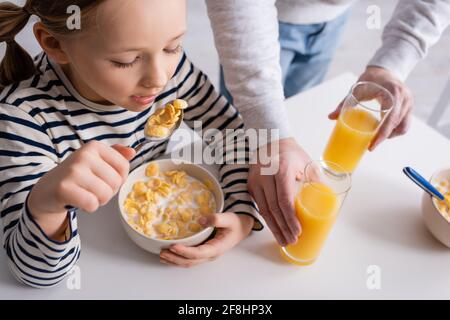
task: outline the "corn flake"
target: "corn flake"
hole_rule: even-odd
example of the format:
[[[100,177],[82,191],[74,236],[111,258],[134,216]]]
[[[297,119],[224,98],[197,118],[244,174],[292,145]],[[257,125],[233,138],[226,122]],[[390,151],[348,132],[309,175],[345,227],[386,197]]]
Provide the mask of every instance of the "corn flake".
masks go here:
[[[146,134],[153,137],[162,138],[168,137],[171,132],[180,119],[181,115],[181,110],[186,108],[188,104],[185,100],[177,99],[171,103],[167,103],[164,108],[161,108],[155,111],[155,113],[148,118],[146,129]]]

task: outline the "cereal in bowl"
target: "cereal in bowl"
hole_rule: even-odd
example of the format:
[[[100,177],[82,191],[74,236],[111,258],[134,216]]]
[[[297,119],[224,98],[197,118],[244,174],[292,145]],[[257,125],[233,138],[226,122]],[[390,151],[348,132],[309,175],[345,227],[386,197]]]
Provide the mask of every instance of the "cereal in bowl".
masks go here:
[[[442,181],[437,181],[436,189],[443,195],[445,199],[443,201],[439,201],[433,198],[433,200],[435,204],[439,211],[446,220],[450,222],[450,214],[449,210],[450,206],[450,185],[449,181],[445,180],[440,180]]]
[[[150,163],[146,169],[146,181],[139,181],[134,184],[123,204],[127,217],[128,223],[136,230],[150,237],[158,239],[167,240],[179,239],[188,237],[205,229],[199,223],[200,218],[216,212],[216,201],[211,189],[206,185],[211,182],[204,183],[190,176],[186,172],[177,170],[161,172],[159,166],[155,163]]]

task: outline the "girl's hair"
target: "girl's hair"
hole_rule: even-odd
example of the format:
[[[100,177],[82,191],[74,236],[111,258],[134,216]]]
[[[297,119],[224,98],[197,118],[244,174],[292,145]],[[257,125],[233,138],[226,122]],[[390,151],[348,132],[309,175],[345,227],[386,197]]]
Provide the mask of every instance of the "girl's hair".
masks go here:
[[[39,17],[43,25],[54,35],[67,35],[80,30],[70,30],[67,26],[67,21],[71,14],[67,12],[69,7],[75,5],[80,9],[82,26],[91,17],[94,10],[103,0],[27,0],[25,6],[21,7],[9,2],[0,2],[0,42],[6,42],[6,51],[3,59],[0,65],[0,91],[10,84],[24,80],[34,75],[37,71],[33,60],[29,54],[15,41],[15,37],[25,26],[32,15]]]

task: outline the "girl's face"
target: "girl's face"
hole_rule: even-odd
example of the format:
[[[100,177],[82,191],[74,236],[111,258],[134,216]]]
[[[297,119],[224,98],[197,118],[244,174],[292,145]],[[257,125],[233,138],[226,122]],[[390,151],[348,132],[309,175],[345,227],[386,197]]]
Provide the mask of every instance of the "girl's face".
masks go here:
[[[186,13],[185,0],[107,0],[96,9],[97,13],[87,31],[61,40],[61,46],[70,62],[62,67],[75,87],[85,98],[98,103],[119,105],[131,111],[139,112],[147,109],[173,76],[182,54],[181,39],[185,32],[186,26]]]

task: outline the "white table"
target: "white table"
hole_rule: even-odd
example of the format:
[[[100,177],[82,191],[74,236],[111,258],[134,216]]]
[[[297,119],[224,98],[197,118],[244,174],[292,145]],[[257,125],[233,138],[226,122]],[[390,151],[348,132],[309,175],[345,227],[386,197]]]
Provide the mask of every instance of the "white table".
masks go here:
[[[80,215],[79,228],[82,240],[82,254],[78,264],[80,268],[81,290],[69,290],[64,282],[58,287],[45,290],[36,290],[19,285],[10,275],[5,262],[6,256],[2,249],[0,256],[0,298],[35,299],[88,299],[92,298],[157,299],[266,299],[355,298],[371,299],[392,298],[450,298],[450,250],[434,240],[425,228],[420,213],[420,190],[403,176],[401,169],[406,165],[414,167],[428,177],[438,168],[450,165],[450,142],[420,121],[415,118],[412,128],[407,136],[386,142],[374,154],[367,154],[353,178],[353,189],[347,199],[337,223],[318,261],[310,267],[297,267],[285,263],[280,259],[275,242],[268,230],[253,234],[236,248],[214,262],[191,269],[180,269],[161,265],[158,258],[139,249],[127,237],[120,224],[114,201],[94,215]],[[315,157],[319,158],[333,126],[326,116],[345,95],[356,79],[355,75],[345,74],[287,101],[287,108],[297,140]],[[381,271],[381,290],[367,288],[368,268],[375,264]]]

